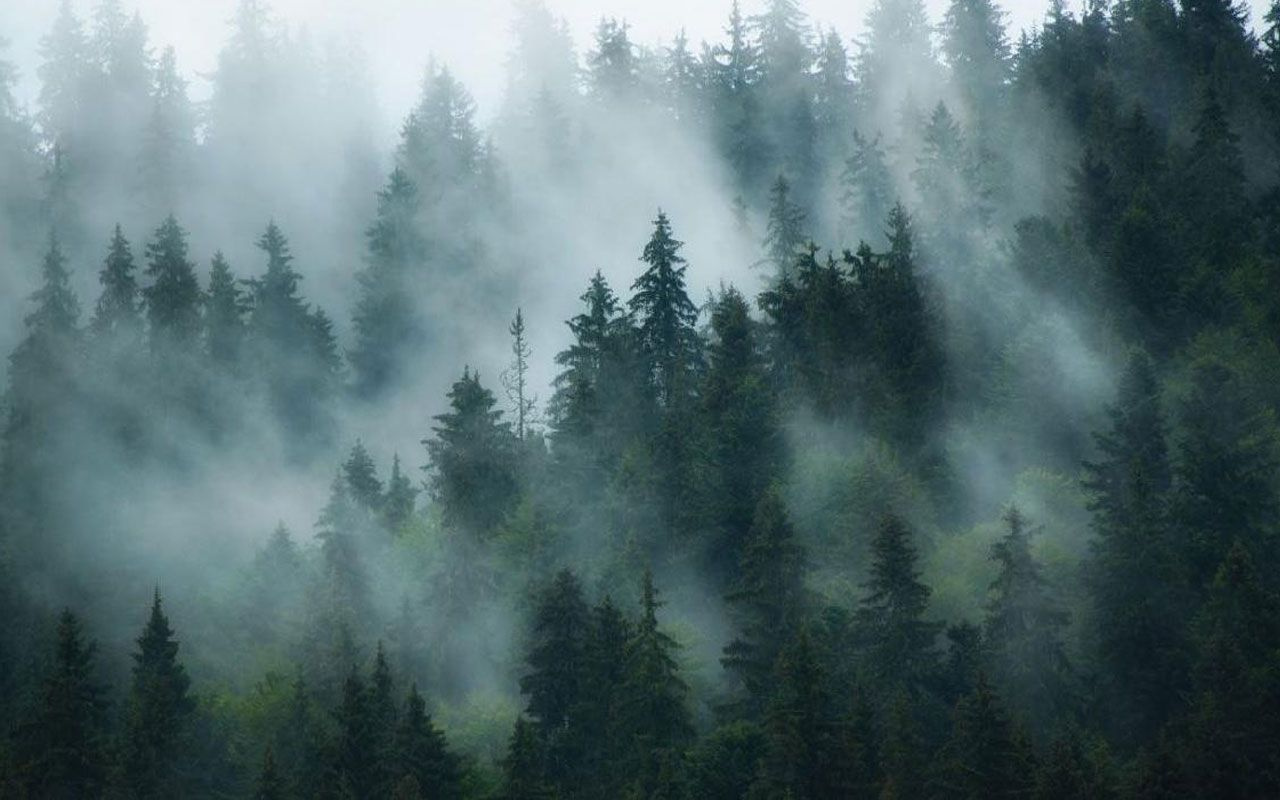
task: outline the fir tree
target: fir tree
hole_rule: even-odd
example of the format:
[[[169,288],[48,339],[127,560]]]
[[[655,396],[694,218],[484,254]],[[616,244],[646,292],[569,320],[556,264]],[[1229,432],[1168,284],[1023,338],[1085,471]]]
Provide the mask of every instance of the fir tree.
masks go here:
[[[97,333],[134,331],[139,323],[139,294],[135,271],[134,259],[128,242],[123,235],[121,227],[117,224],[114,229],[107,257],[99,276],[102,292],[96,306],[92,326]]]
[[[96,683],[94,661],[96,645],[84,642],[79,619],[67,609],[59,617],[53,661],[45,677],[30,719],[18,726],[13,742],[13,766],[17,782],[28,796],[64,800],[100,796],[104,787],[107,769],[105,725],[106,703],[103,688]]]
[[[870,577],[865,586],[866,593],[858,608],[856,617],[860,637],[865,647],[866,670],[873,686],[882,691],[891,691],[895,686],[905,689],[912,701],[937,671],[937,652],[934,644],[941,625],[924,620],[931,590],[920,581],[917,552],[911,541],[911,531],[903,521],[894,515],[887,515],[880,521],[871,544],[872,559]]]
[[[415,502],[418,490],[401,470],[400,460],[398,454],[393,457],[392,469],[387,485],[387,489],[382,501],[385,522],[388,528],[394,532],[411,519],[415,510]]]
[[[328,765],[328,784],[343,797],[367,798],[375,796],[380,781],[379,768],[381,762],[378,751],[379,735],[371,706],[370,691],[354,666],[343,684],[340,702],[332,714],[336,730]]]
[[[981,674],[973,693],[959,702],[955,710],[952,734],[942,753],[939,791],[944,796],[976,800],[995,797],[1031,797],[1032,771],[1028,747],[1008,717],[999,699]]]
[[[887,217],[892,203],[893,182],[888,167],[887,158],[878,136],[870,138],[855,130],[852,135],[852,145],[841,175],[841,223],[846,228],[845,241],[870,240],[879,230],[880,221]]]
[[[196,143],[195,135],[196,113],[187,94],[187,82],[179,73],[174,47],[166,47],[157,63],[151,96],[151,109],[145,132],[140,171],[148,205],[164,213],[176,212],[183,197],[181,193],[195,173]]]
[[[1030,552],[1030,533],[1026,528],[1026,521],[1015,506],[1005,513],[1007,534],[992,546],[991,558],[998,566],[997,576],[991,585],[984,630],[984,640],[991,653],[995,682],[1005,696],[1037,726],[1046,730],[1060,717],[1070,699],[1069,680],[1070,668],[1062,642],[1062,634],[1069,617],[1054,601],[1040,567]]]
[[[503,413],[494,409],[496,402],[493,394],[480,383],[479,375],[468,368],[449,391],[450,411],[438,416],[433,438],[423,442],[430,456],[430,484],[437,500],[441,505],[446,523],[457,526],[471,536],[486,536],[513,506],[518,487],[517,478],[512,461],[514,438],[507,424],[501,420]]]
[[[383,486],[377,475],[376,466],[361,440],[357,440],[348,458],[342,465],[342,471],[349,490],[350,496],[355,503],[370,513],[380,511],[383,501]]]
[[[148,262],[146,273],[152,282],[142,290],[146,307],[153,349],[169,346],[187,347],[198,337],[200,321],[201,292],[192,263],[188,260],[186,232],[171,214],[155,232],[152,242],[147,245],[146,251]]]
[[[806,236],[804,232],[805,214],[791,199],[791,187],[786,177],[780,173],[770,191],[770,203],[766,234],[763,244],[767,259],[774,269],[775,275],[779,278],[790,274],[801,249],[806,244]]]
[[[206,346],[211,360],[223,367],[231,367],[239,362],[242,352],[245,331],[244,318],[249,308],[249,302],[240,288],[224,256],[219,250],[213,255],[206,303],[205,326]]]
[[[739,634],[725,649],[722,664],[736,676],[746,694],[742,706],[748,718],[760,717],[772,694],[777,664],[784,645],[800,630],[806,608],[804,580],[805,557],[803,549],[796,543],[780,491],[775,486],[764,495],[756,511],[750,538],[743,553],[738,584],[728,599],[741,619]]]
[[[394,747],[394,767],[398,776],[396,786],[400,785],[405,779],[412,779],[423,797],[455,800],[462,797],[462,769],[460,760],[449,748],[443,733],[436,727],[427,711],[425,702],[414,685],[410,690],[400,722],[395,732]]]
[[[288,796],[285,779],[279,774],[272,749],[268,747],[265,751],[252,800],[286,800]]]
[[[556,795],[543,776],[543,754],[535,726],[521,716],[515,724],[506,755],[502,762],[503,779],[500,794],[501,800],[552,800]]]
[[[677,643],[659,627],[656,614],[660,605],[650,572],[646,570],[642,583],[641,614],[626,652],[626,678],[621,709],[621,723],[631,746],[631,772],[645,792],[658,784],[664,761],[691,739],[693,732],[686,705],[688,686],[679,675],[675,655]]]
[[[132,684],[127,706],[121,756],[123,783],[130,796],[141,798],[163,798],[183,794],[186,777],[183,765],[188,756],[196,703],[189,693],[190,679],[177,657],[179,647],[162,607],[158,589],[154,596],[150,616],[142,634],[137,641],[138,649],[134,656]]]
[[[582,700],[578,710],[582,741],[588,744],[584,751],[583,784],[611,796],[619,795],[623,792],[625,757],[627,753],[620,716],[627,676],[626,654],[632,635],[631,625],[607,594],[592,610],[584,648],[583,667]]]
[[[694,326],[699,313],[688,296],[685,282],[686,262],[678,253],[684,243],[673,238],[670,223],[665,213],[659,211],[652,236],[640,259],[648,266],[632,286],[634,293],[628,304],[630,311],[637,317],[639,342],[648,360],[656,396],[666,408],[678,407],[692,390],[691,374],[698,364],[698,338]]]
[[[360,293],[353,319],[356,344],[347,355],[355,372],[356,389],[364,397],[375,397],[392,384],[403,357],[424,345],[426,331],[414,305],[412,291],[414,274],[422,268],[427,256],[427,246],[419,228],[420,199],[416,188],[404,170],[397,168],[391,173],[386,186],[379,193],[376,220],[366,232],[366,267],[358,276]]]

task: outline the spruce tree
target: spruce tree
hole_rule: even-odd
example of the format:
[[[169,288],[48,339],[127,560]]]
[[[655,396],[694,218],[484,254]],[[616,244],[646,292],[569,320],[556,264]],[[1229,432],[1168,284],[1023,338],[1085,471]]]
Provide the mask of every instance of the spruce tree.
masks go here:
[[[252,800],[286,800],[289,796],[286,782],[283,777],[279,774],[272,749],[268,747],[265,751]]]
[[[672,236],[670,223],[665,213],[659,210],[652,237],[645,247],[640,260],[648,266],[632,286],[634,293],[627,305],[637,320],[640,345],[648,361],[655,394],[661,405],[669,409],[680,407],[693,390],[692,373],[698,367],[699,347],[695,325],[698,313],[687,293],[685,280],[686,262],[678,253],[684,244]]]
[[[879,136],[868,137],[856,130],[852,134],[852,143],[840,177],[840,209],[845,241],[850,243],[862,240],[870,240],[880,232],[881,221],[887,217],[893,201],[893,180],[888,167],[887,157]]]
[[[627,678],[626,653],[632,634],[632,626],[607,594],[592,610],[584,646],[582,696],[578,711],[582,741],[588,744],[584,751],[583,785],[594,787],[601,793],[614,797],[622,793],[624,780],[623,770],[627,753],[620,716]]]
[[[139,294],[133,255],[129,244],[118,223],[114,229],[107,257],[99,276],[102,292],[96,305],[92,326],[96,333],[110,333],[136,331],[139,322]]]
[[[796,542],[780,490],[774,486],[763,496],[756,511],[750,538],[744,550],[737,585],[727,598],[740,620],[738,635],[725,649],[721,660],[724,667],[733,673],[745,694],[741,702],[741,710],[749,718],[759,718],[772,696],[779,656],[787,643],[800,631],[807,605],[804,582],[805,552]]]
[[[383,488],[381,480],[377,476],[376,467],[362,441],[357,440],[347,460],[341,466],[352,500],[363,509],[372,513],[381,509],[383,501]]]
[[[881,519],[871,544],[872,561],[869,580],[863,585],[866,593],[857,610],[856,621],[860,639],[863,643],[866,674],[873,687],[888,697],[895,687],[905,690],[912,702],[937,673],[938,658],[934,643],[942,626],[924,619],[931,591],[920,579],[917,551],[912,543],[912,534],[906,523],[890,513]]]
[[[176,212],[183,197],[182,193],[196,173],[196,112],[187,93],[187,82],[179,73],[175,49],[171,46],[164,49],[156,66],[150,101],[150,113],[143,136],[143,144],[139,167],[147,205],[163,213]]]
[[[388,480],[386,492],[382,500],[385,524],[392,532],[396,531],[413,517],[415,509],[415,502],[418,490],[402,471],[399,457],[397,453],[393,458],[392,470]]]
[[[239,287],[228,263],[219,250],[214,254],[211,264],[209,286],[206,303],[205,326],[206,348],[212,361],[225,368],[236,366],[241,356],[245,332],[244,316],[250,308],[248,299]]]
[[[65,800],[101,796],[107,772],[106,735],[106,702],[103,689],[96,681],[94,660],[96,645],[84,641],[80,622],[72,612],[64,609],[59,618],[53,659],[28,719],[17,726],[12,755],[15,780],[26,796]]]
[[[517,474],[513,462],[515,441],[508,425],[502,421],[503,412],[494,408],[496,401],[491,391],[483,387],[478,374],[467,368],[449,392],[450,411],[437,416],[433,438],[423,441],[430,458],[428,470],[432,490],[441,507],[446,523],[457,527],[470,536],[483,537],[490,533],[513,506],[518,488]]]
[[[193,265],[188,258],[187,233],[178,223],[174,216],[170,214],[156,231],[146,250],[148,264],[145,272],[152,282],[142,290],[146,306],[153,349],[174,346],[181,348],[189,347],[198,337],[202,296]]]
[[[747,302],[738,291],[730,287],[717,298],[711,314],[712,337],[708,349],[708,365],[701,391],[703,427],[709,437],[705,476],[706,504],[714,529],[706,552],[707,567],[727,585],[741,558],[759,502],[782,464],[783,454],[777,406],[769,381],[757,324],[751,319]]]
[[[1000,700],[981,674],[974,691],[956,705],[951,736],[942,751],[938,790],[942,796],[978,800],[995,797],[1030,797],[1034,778],[1028,745],[1009,718]]]
[[[353,666],[344,683],[339,704],[332,714],[336,731],[329,756],[327,783],[345,797],[364,798],[375,797],[380,781],[379,767],[382,762],[378,754],[379,734],[371,705],[371,693],[358,672]]]
[[[768,261],[773,267],[775,277],[780,278],[790,274],[802,247],[806,244],[804,211],[791,199],[791,186],[785,175],[779,174],[771,187],[768,219],[763,247]]]
[[[1168,431],[1161,408],[1160,386],[1151,359],[1139,352],[1132,355],[1121,378],[1117,400],[1108,410],[1109,426],[1095,437],[1099,460],[1085,464],[1094,535],[1089,576],[1099,652],[1113,705],[1113,723],[1128,735],[1146,739],[1169,715],[1186,674],[1183,634],[1176,609],[1186,609],[1186,599],[1180,599],[1180,557],[1169,514],[1172,469],[1166,442]]]
[[[503,800],[551,800],[557,796],[543,776],[543,756],[539,738],[535,726],[521,716],[516,721],[507,752],[501,764],[503,774],[502,785],[499,796]]]
[[[994,682],[1004,696],[1032,723],[1046,731],[1068,710],[1070,699],[1070,668],[1062,640],[1069,615],[1055,603],[1039,565],[1031,553],[1027,522],[1015,506],[1005,513],[1006,535],[992,546],[991,559],[998,565],[998,573],[991,585],[984,628],[984,640],[991,654]]]
[[[414,685],[410,690],[394,738],[394,768],[396,775],[395,785],[399,786],[405,779],[412,779],[423,797],[444,800],[457,800],[462,797],[462,768],[460,760],[450,749],[443,733],[436,727],[427,711],[424,700]]]
[[[356,342],[347,355],[355,374],[356,392],[365,397],[377,397],[393,384],[404,357],[425,345],[426,330],[415,306],[413,291],[415,274],[423,268],[427,255],[427,245],[419,229],[420,199],[416,188],[404,170],[396,168],[378,195],[377,217],[366,233],[366,266],[358,276],[359,292],[353,323]]]
[[[688,686],[680,676],[675,656],[678,645],[657,623],[657,610],[661,605],[654,587],[652,573],[646,569],[642,582],[641,613],[626,651],[626,679],[620,713],[621,724],[631,749],[629,773],[646,793],[659,783],[664,763],[691,739],[693,730],[686,704]]]
[[[157,590],[154,595],[150,617],[137,643],[121,751],[123,787],[134,798],[163,798],[183,795],[188,778],[183,767],[188,758],[196,703],[189,693],[190,679],[178,658],[179,643],[175,640]]]

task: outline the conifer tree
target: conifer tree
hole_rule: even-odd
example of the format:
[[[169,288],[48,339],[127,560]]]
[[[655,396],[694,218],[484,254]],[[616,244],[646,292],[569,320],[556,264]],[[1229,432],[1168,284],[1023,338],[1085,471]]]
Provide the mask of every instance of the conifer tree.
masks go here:
[[[965,114],[970,119],[972,127],[986,141],[980,141],[979,147],[991,151],[996,143],[993,139],[1003,131],[1007,87],[1011,74],[1011,50],[1004,27],[1004,13],[990,0],[952,0],[943,18],[942,52],[950,68],[951,78],[959,91]]]
[[[633,284],[634,294],[627,305],[637,320],[639,341],[648,361],[656,396],[663,407],[678,408],[693,389],[691,375],[698,364],[698,337],[694,326],[699,313],[687,294],[685,279],[686,261],[678,254],[683,244],[672,236],[670,223],[665,213],[660,210],[654,224],[654,232],[641,257],[647,268]]]
[[[584,648],[582,698],[578,711],[582,741],[588,744],[584,752],[583,785],[594,787],[602,793],[615,796],[623,792],[626,747],[620,717],[627,676],[626,653],[632,634],[631,625],[607,594],[592,610]]]
[[[984,640],[991,653],[994,681],[1004,695],[1029,721],[1043,729],[1050,727],[1065,710],[1070,698],[1069,678],[1070,668],[1062,642],[1062,634],[1069,617],[1051,597],[1040,567],[1031,553],[1026,521],[1015,506],[1005,513],[1006,535],[992,546],[991,558],[998,566],[997,576],[991,585],[984,630]]]
[[[64,800],[100,796],[104,788],[107,770],[106,739],[106,703],[103,689],[96,681],[94,660],[96,645],[84,641],[80,621],[71,611],[65,609],[59,617],[53,661],[44,679],[30,718],[18,726],[13,742],[14,777],[27,796]]]
[[[249,301],[237,284],[229,265],[222,253],[218,251],[214,254],[211,264],[209,287],[206,301],[205,330],[206,346],[211,360],[223,367],[232,367],[238,363],[242,353],[245,330],[244,318],[249,308]]]
[[[886,693],[899,686],[908,693],[908,699],[913,701],[936,673],[938,660],[935,642],[941,625],[924,620],[931,589],[920,581],[917,552],[911,541],[912,534],[906,523],[890,513],[880,521],[871,544],[872,561],[869,580],[864,586],[866,593],[857,610],[856,618],[859,636],[865,646],[865,668],[872,687]]]
[[[612,103],[625,103],[634,100],[639,84],[639,78],[633,45],[630,40],[628,24],[612,18],[602,17],[595,32],[595,49],[588,57],[589,86],[594,97],[603,102]]]
[[[841,222],[844,227],[847,242],[869,240],[880,231],[880,221],[887,218],[892,203],[893,184],[880,136],[868,137],[856,130],[852,134],[852,144],[841,175]]]
[[[444,735],[435,725],[426,709],[425,701],[414,686],[410,690],[394,739],[394,768],[397,774],[397,786],[406,778],[412,778],[423,797],[456,800],[462,797],[462,769],[460,760],[449,748]]]
[[[1114,724],[1142,738],[1152,733],[1170,712],[1187,668],[1181,655],[1183,634],[1172,609],[1186,609],[1185,600],[1179,602],[1180,568],[1168,511],[1173,474],[1166,443],[1168,433],[1160,405],[1160,388],[1152,362],[1141,352],[1132,355],[1121,379],[1116,403],[1108,409],[1110,425],[1095,437],[1100,459],[1085,465],[1094,533],[1090,586],[1098,635],[1099,651],[1115,704]]]
[[[327,783],[343,797],[365,798],[375,796],[380,781],[379,768],[381,762],[378,751],[378,734],[371,704],[370,690],[361,677],[357,669],[353,666],[344,683],[339,704],[332,714],[336,731],[329,758]]]
[[[739,192],[752,197],[761,188],[763,166],[769,162],[770,145],[760,129],[761,114],[759,93],[762,69],[760,52],[741,9],[740,0],[733,0],[727,28],[728,44],[718,46],[708,55],[710,78],[713,87],[714,129],[716,138],[736,177]]]
[[[378,511],[383,505],[383,488],[381,480],[377,476],[376,467],[362,441],[357,440],[348,458],[343,464],[342,469],[352,500],[363,509],[372,513]]]
[[[415,510],[415,502],[418,491],[402,471],[398,454],[393,456],[392,470],[387,485],[387,489],[382,501],[385,522],[388,528],[394,532],[412,518]]]
[[[535,726],[521,716],[515,724],[506,755],[502,762],[503,778],[500,796],[503,800],[551,800],[557,796],[543,777],[543,755]]]
[[[123,332],[136,329],[140,321],[138,317],[139,295],[133,255],[128,242],[123,235],[121,227],[118,223],[114,229],[107,257],[99,274],[102,291],[96,306],[92,326],[96,332]]]
[[[188,779],[183,766],[187,758],[196,703],[189,693],[190,679],[178,658],[179,643],[175,640],[157,590],[154,596],[150,616],[137,644],[121,749],[123,785],[130,796],[140,798],[160,798],[180,796]]]
[[[710,520],[715,527],[707,556],[709,569],[726,581],[740,560],[759,501],[783,460],[775,399],[770,386],[756,323],[751,319],[747,302],[737,290],[729,287],[718,296],[711,314],[712,335],[707,354],[708,366],[701,392],[704,428],[710,436],[705,474]]]
[[[503,412],[494,409],[496,402],[492,392],[482,386],[478,374],[467,368],[449,392],[450,411],[435,418],[439,424],[433,429],[434,437],[423,442],[430,457],[428,469],[432,489],[442,509],[446,523],[457,526],[471,536],[483,537],[488,534],[513,506],[518,486],[517,477],[512,460],[515,442],[509,427],[502,419]]]
[[[531,350],[527,340],[522,310],[518,308],[517,313],[508,330],[512,338],[511,350],[512,358],[509,368],[502,376],[502,381],[510,402],[514,408],[515,432],[517,440],[525,442],[536,406],[536,398],[529,394],[528,379],[529,361]]]
[[[272,749],[268,747],[265,751],[256,784],[253,800],[286,800],[288,796],[285,779],[279,774]]]
[[[749,541],[744,548],[737,587],[727,597],[740,618],[739,635],[725,648],[721,663],[734,674],[745,692],[741,709],[748,718],[759,718],[772,695],[778,660],[785,645],[800,631],[807,605],[804,584],[805,557],[803,549],[796,543],[780,490],[775,487],[767,491],[757,507]]]
[[[801,249],[806,244],[805,223],[805,213],[791,200],[791,186],[785,175],[779,174],[771,188],[768,220],[763,245],[768,261],[773,266],[775,276],[780,278],[791,273]]]
[[[175,49],[171,46],[164,49],[156,66],[150,101],[151,107],[144,135],[144,143],[139,166],[147,204],[163,213],[176,212],[183,197],[181,193],[196,172],[196,113],[188,96],[186,80],[179,73]]]
[[[641,613],[626,651],[626,679],[621,708],[621,724],[632,750],[630,774],[646,792],[658,784],[664,762],[691,739],[693,732],[686,704],[688,686],[679,675],[675,655],[677,644],[659,625],[656,614],[660,606],[651,571],[646,570],[642,582]]]
[[[420,199],[416,188],[403,169],[397,168],[391,174],[385,187],[379,193],[376,219],[366,232],[366,267],[358,274],[359,292],[353,323],[356,341],[348,356],[354,371],[357,392],[366,397],[375,397],[392,384],[403,357],[424,345],[426,332],[413,301],[413,278],[423,268],[427,255],[427,245],[419,229]]]
[[[181,348],[189,347],[199,335],[201,292],[192,263],[188,259],[187,232],[180,227],[175,217],[170,214],[156,231],[146,250],[148,264],[145,272],[152,282],[142,290],[146,307],[153,349],[174,346]]]
[[[942,752],[939,788],[942,796],[979,800],[995,797],[1030,797],[1033,777],[1029,748],[1009,718],[1001,702],[981,674],[973,693],[960,701],[955,710],[952,734]]]

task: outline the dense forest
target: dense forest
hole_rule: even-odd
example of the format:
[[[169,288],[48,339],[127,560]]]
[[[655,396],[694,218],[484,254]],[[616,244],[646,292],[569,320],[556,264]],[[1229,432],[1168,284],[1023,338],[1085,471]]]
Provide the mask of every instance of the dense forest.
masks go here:
[[[625,21],[606,17],[580,50],[551,8],[517,3],[504,102],[484,115],[447,65],[431,62],[392,152],[381,152],[359,57],[284,25],[261,0],[239,0],[205,100],[193,101],[175,49],[155,51],[144,20],[114,0],[83,10],[64,0],[41,45],[33,107],[16,100],[18,64],[0,61],[0,336],[10,345],[0,455],[0,798],[787,799],[1280,797],[1280,1],[1256,25],[1233,0],[1053,0],[1034,29],[1012,33],[994,0],[955,0],[932,21],[919,0],[875,0],[856,39],[814,25],[796,0],[730,3],[717,41],[635,42]]]

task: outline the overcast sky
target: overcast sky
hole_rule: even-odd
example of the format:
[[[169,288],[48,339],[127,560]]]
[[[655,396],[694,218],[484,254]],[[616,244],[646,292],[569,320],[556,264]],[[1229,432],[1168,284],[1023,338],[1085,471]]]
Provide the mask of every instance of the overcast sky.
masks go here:
[[[449,65],[464,80],[480,104],[482,116],[492,110],[502,92],[502,65],[510,37],[511,0],[271,0],[271,7],[294,28],[305,24],[318,41],[334,36],[351,36],[365,48],[386,123],[399,119],[413,102],[424,66],[432,54]],[[683,25],[692,41],[718,39],[726,19],[730,0],[549,0],[548,5],[569,21],[579,51],[589,44],[594,26],[603,14],[627,19],[636,40],[643,42],[666,40]],[[207,94],[207,84],[200,76],[210,73],[237,0],[125,0],[124,6],[141,11],[150,28],[153,46],[176,45],[183,70],[192,78],[192,93],[198,100]],[[17,62],[22,72],[21,97],[30,103],[36,91],[34,72],[39,37],[48,29],[60,0],[0,0],[0,36],[11,40],[9,57]],[[847,37],[859,35],[870,0],[808,0],[802,4],[815,23],[834,27]],[[1042,18],[1049,0],[1015,0],[1005,3],[1012,32],[1032,26]],[[948,0],[925,0],[933,20],[939,19]],[[78,11],[86,16],[97,0],[73,0]],[[1262,14],[1267,0],[1250,0],[1257,20]],[[763,0],[744,0],[744,9],[751,13]]]

